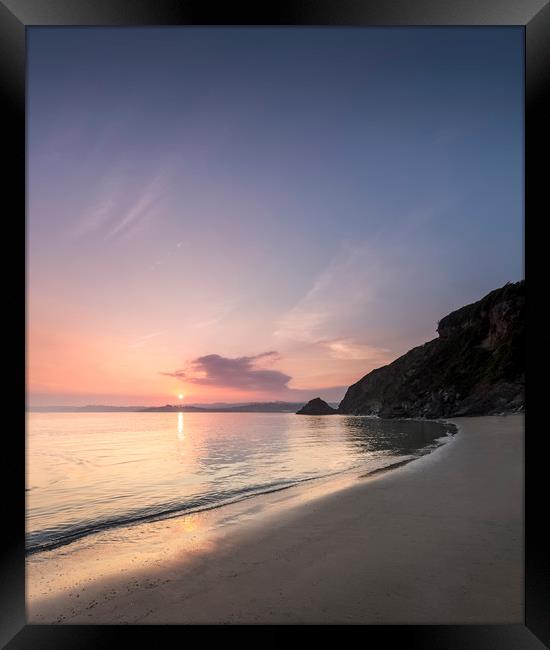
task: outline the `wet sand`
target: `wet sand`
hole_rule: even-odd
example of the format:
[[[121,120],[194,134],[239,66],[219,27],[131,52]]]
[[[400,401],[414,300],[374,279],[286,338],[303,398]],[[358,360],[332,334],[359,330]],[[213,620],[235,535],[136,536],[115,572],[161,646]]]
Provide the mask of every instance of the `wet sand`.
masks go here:
[[[27,615],[29,623],[119,623],[144,624],[217,623],[367,623],[498,624],[523,622],[523,415],[452,419],[460,429],[454,439],[431,454],[394,470],[368,477],[355,475],[258,497],[216,510],[133,527],[92,538],[32,557],[27,564]]]

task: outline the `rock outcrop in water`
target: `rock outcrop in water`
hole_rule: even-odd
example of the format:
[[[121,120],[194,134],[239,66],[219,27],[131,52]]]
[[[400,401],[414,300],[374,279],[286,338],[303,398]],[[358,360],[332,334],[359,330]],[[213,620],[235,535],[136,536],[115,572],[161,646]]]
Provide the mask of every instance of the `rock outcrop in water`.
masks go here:
[[[298,409],[297,414],[308,415],[327,415],[336,414],[337,410],[331,407],[330,405],[320,398],[315,398],[311,400],[299,410]]]
[[[524,382],[525,362],[524,339],[525,287],[522,280],[493,291],[477,302],[458,309],[441,320],[437,326],[438,338],[413,349],[390,364],[372,371],[349,388],[337,411],[343,414],[370,414],[388,418],[422,417],[431,418],[467,415],[481,415],[524,410]]]

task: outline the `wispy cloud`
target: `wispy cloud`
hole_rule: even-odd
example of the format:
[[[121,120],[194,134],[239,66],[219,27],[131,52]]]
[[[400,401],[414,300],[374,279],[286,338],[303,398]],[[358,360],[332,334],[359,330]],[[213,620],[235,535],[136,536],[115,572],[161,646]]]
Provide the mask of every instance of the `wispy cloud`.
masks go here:
[[[414,207],[398,221],[374,231],[367,239],[359,242],[342,241],[329,262],[319,273],[308,290],[291,308],[280,316],[273,332],[278,347],[287,342],[310,344],[333,340],[351,340],[362,345],[379,345],[373,338],[374,331],[402,329],[399,319],[401,314],[418,312],[423,298],[419,287],[426,291],[435,284],[439,274],[445,272],[442,252],[433,245],[432,226],[434,219],[448,208],[448,198],[434,197],[429,202]]]
[[[123,170],[116,164],[100,182],[95,193],[95,201],[90,202],[89,207],[75,220],[75,224],[69,232],[69,237],[77,240],[95,233],[102,234],[106,240],[131,233],[133,229],[154,213],[153,209],[163,196],[166,183],[166,174],[162,172],[157,174],[136,193],[132,191],[132,186]]]
[[[107,233],[107,238],[111,238],[121,233],[127,232],[146,216],[147,216],[151,208],[155,206],[161,195],[163,186],[163,175],[158,175],[148,184],[137,199],[126,211],[124,215],[112,229]]]
[[[242,297],[236,297],[218,301],[210,302],[206,306],[206,311],[201,314],[202,318],[193,323],[192,327],[199,329],[203,329],[208,328],[220,323],[230,315],[242,301]]]
[[[138,348],[142,347],[150,340],[158,337],[165,333],[165,330],[163,330],[138,337],[134,342],[130,344],[129,348]]]
[[[364,306],[368,300],[370,292],[366,270],[369,266],[369,248],[365,246],[361,247],[353,247],[344,243],[341,250],[318,276],[309,290],[278,322],[274,335],[278,339],[289,339],[305,343],[313,343],[326,339],[335,338],[341,333],[342,325],[346,323],[346,316]]]
[[[387,362],[391,354],[391,350],[384,348],[379,348],[374,346],[358,343],[350,339],[336,339],[328,341],[320,341],[316,344],[324,348],[329,352],[329,356],[334,359],[345,360],[362,360],[374,363],[378,362],[383,363]]]
[[[221,316],[217,316],[212,318],[203,320],[202,321],[198,321],[193,324],[193,327],[197,329],[203,329],[211,327],[221,322],[222,318]]]
[[[113,211],[116,206],[116,201],[112,198],[101,199],[87,211],[81,219],[77,221],[75,226],[69,234],[74,238],[78,239],[98,230],[105,224],[109,222],[112,218]]]

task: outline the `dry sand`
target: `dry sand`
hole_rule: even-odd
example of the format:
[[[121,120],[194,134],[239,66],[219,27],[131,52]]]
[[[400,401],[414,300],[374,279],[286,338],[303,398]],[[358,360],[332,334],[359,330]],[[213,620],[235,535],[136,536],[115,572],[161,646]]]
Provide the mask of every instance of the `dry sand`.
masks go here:
[[[114,536],[99,537],[30,558],[27,575],[28,617],[29,623],[309,623],[498,624],[523,622],[523,419],[521,415],[453,419],[461,429],[453,440],[431,454],[398,469],[366,479],[348,477],[336,483],[307,486],[253,499],[207,513],[128,528]]]

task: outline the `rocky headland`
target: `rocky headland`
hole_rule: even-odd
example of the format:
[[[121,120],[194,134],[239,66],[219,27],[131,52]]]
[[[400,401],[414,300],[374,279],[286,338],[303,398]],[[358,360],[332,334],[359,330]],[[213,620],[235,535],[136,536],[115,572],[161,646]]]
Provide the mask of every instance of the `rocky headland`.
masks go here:
[[[521,411],[524,407],[525,341],[524,323],[525,311],[525,283],[521,281],[508,284],[490,293],[479,301],[456,310],[439,321],[437,329],[438,337],[411,350],[388,365],[372,371],[349,388],[338,408],[338,413],[372,415],[388,418],[432,418],[497,414]]]
[[[336,414],[337,410],[331,407],[328,403],[318,397],[311,400],[299,410],[298,409],[297,414],[308,415],[329,415]]]

